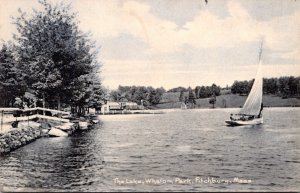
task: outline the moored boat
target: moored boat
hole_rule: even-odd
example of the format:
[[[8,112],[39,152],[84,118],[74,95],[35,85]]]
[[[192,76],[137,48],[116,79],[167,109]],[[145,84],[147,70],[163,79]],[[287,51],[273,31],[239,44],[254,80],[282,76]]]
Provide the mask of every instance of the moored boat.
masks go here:
[[[88,122],[84,121],[80,121],[79,124],[80,129],[84,130],[88,128]]]
[[[69,134],[59,129],[55,128],[51,128],[49,132],[48,133],[49,136],[58,137],[67,137],[68,135]]]
[[[100,121],[98,120],[92,120],[90,121],[94,124],[96,124]]]

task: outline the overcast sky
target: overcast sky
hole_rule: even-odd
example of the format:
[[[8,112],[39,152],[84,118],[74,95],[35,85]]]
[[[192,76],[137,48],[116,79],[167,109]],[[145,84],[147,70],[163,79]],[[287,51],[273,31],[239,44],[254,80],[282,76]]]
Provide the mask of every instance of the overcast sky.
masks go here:
[[[102,49],[97,59],[103,63],[102,75],[103,85],[112,89],[120,85],[139,85],[170,88],[180,86],[210,85],[214,83],[222,86],[231,85],[234,80],[248,80],[254,77],[257,69],[260,41],[264,36],[263,59],[263,72],[265,77],[271,77],[289,75],[300,76],[300,0],[232,0],[228,1],[216,0],[209,0],[207,5],[204,0],[159,0],[155,1],[133,0],[114,1],[100,0],[69,0],[65,2],[72,2],[72,9],[77,12],[81,30],[92,32],[92,37]],[[39,5],[36,0],[0,0],[0,39],[7,41],[12,39],[12,32],[15,32],[15,28],[11,23],[10,16],[16,15],[18,8],[30,13],[33,7],[38,9]]]

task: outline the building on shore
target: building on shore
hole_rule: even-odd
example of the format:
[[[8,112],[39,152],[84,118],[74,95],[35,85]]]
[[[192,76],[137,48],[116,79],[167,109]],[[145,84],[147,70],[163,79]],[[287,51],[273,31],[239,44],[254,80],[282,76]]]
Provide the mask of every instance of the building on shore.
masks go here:
[[[140,106],[137,103],[133,102],[126,101],[120,102],[116,102],[106,101],[106,103],[101,106],[101,113],[116,113],[129,110],[140,110]]]
[[[122,108],[122,109],[129,110],[139,110],[140,108],[138,104],[134,102],[120,102],[120,104]]]
[[[122,109],[120,104],[116,102],[107,101],[106,103],[101,106],[101,113],[108,113],[117,111],[121,111]]]

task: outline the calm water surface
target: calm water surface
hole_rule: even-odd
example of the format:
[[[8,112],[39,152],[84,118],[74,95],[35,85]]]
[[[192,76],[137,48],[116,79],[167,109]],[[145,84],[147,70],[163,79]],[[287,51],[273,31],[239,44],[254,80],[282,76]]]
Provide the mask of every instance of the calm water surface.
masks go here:
[[[0,158],[0,185],[4,186],[4,190],[31,191],[241,191],[245,190],[250,191],[299,191],[300,177],[300,108],[265,108],[264,113],[265,124],[258,126],[226,127],[224,122],[232,111],[236,113],[237,109],[177,110],[158,115],[122,115],[100,116],[101,122],[95,129],[75,134],[74,136],[65,138],[42,138],[7,155]],[[235,178],[251,180],[251,183],[242,184],[238,183],[206,183],[194,180],[206,179],[211,178],[231,181]],[[180,183],[176,178],[189,179],[193,183]],[[151,179],[161,180],[157,183],[144,181]],[[133,180],[139,183],[145,184],[134,184]],[[124,184],[120,184],[123,180]]]

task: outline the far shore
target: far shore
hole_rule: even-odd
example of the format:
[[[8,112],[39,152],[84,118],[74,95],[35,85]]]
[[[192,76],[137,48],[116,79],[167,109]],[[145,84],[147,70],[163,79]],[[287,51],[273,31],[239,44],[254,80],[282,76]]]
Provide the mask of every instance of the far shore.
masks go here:
[[[217,96],[215,105],[213,106],[216,108],[241,108],[244,104],[247,98],[247,96],[242,96],[234,94],[226,94],[228,95],[223,95]],[[300,99],[296,98],[288,98],[284,99],[278,96],[270,95],[263,95],[263,103],[264,107],[300,107]],[[153,109],[176,109],[181,107],[182,102],[179,101],[179,93],[169,93],[168,96],[164,96],[162,103],[159,104],[153,107]],[[205,98],[201,99],[196,99],[196,103],[193,108],[200,109],[208,109],[213,107],[212,104],[209,104],[209,98]]]

